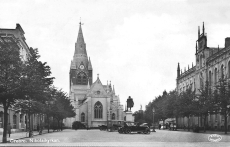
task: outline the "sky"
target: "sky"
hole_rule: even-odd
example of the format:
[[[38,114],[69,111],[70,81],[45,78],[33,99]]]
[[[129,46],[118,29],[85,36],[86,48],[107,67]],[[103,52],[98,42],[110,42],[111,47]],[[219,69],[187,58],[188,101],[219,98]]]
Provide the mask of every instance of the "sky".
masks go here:
[[[95,81],[98,73],[102,84],[106,85],[109,80],[115,88],[115,93],[120,96],[121,103],[125,106],[128,96],[132,97],[134,101],[133,111],[139,110],[141,105],[143,109],[150,102],[163,93],[164,90],[169,91],[176,89],[177,66],[179,61],[181,69],[192,67],[192,61],[195,66],[195,45],[198,35],[198,26],[202,26],[204,22],[208,40],[206,44],[210,47],[224,47],[224,42],[226,37],[230,37],[230,4],[228,0],[151,0],[64,0],[0,0],[0,28],[15,28],[17,22],[21,25],[25,33],[26,41],[29,46],[38,49],[41,56],[40,60],[47,63],[51,68],[52,76],[55,77],[54,86],[68,93],[69,91],[69,73],[70,65],[74,53],[79,27],[80,19],[83,24],[82,28],[88,56],[90,57],[93,68],[93,80]]]

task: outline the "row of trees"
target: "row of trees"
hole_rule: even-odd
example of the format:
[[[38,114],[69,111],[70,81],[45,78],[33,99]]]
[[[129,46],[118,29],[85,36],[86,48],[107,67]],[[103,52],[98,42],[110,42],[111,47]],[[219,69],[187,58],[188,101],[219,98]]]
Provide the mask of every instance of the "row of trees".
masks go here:
[[[39,61],[40,56],[37,49],[29,48],[29,55],[27,61],[23,61],[20,57],[20,49],[16,43],[17,42],[8,42],[1,38],[0,47],[0,104],[2,104],[4,109],[4,121],[3,142],[7,142],[7,131],[8,117],[7,110],[11,107],[20,110],[25,113],[29,115],[29,127],[31,130],[30,121],[30,116],[33,114],[45,114],[49,117],[51,116],[56,119],[60,122],[67,117],[71,117],[75,115],[73,108],[70,101],[67,96],[63,91],[56,88],[52,85],[53,83],[54,77],[51,77],[51,70],[47,63]],[[53,103],[49,103],[52,101]]]
[[[225,78],[221,78],[215,87],[211,88],[210,84],[207,82],[200,89],[192,91],[191,87],[184,92],[178,94],[175,90],[168,93],[164,90],[163,94],[157,97],[151,102],[146,106],[146,109],[142,115],[140,112],[135,112],[135,121],[139,122],[143,121],[144,122],[152,123],[152,119],[153,115],[152,109],[155,108],[155,120],[164,120],[168,118],[174,118],[183,117],[187,117],[188,119],[192,116],[197,116],[202,119],[204,123],[203,128],[206,132],[206,127],[207,122],[206,122],[208,115],[217,114],[221,114],[224,118],[224,122],[225,134],[227,134],[227,118],[230,112],[230,82],[229,84]],[[190,125],[188,120],[187,126],[191,126]]]

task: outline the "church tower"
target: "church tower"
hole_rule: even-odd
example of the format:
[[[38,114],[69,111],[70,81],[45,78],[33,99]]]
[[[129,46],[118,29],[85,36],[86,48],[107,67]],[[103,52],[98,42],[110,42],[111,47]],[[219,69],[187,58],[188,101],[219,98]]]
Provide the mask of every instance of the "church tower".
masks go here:
[[[79,111],[79,107],[85,99],[85,95],[87,94],[88,86],[90,86],[92,85],[93,77],[92,78],[93,72],[93,70],[91,62],[87,55],[86,44],[84,40],[82,29],[82,23],[80,22],[79,30],[77,40],[75,43],[75,49],[73,59],[71,62],[70,70],[69,75],[69,83],[70,89],[69,93],[71,102],[75,109],[76,115],[74,119],[69,120],[69,124],[70,126],[73,121],[79,121],[79,115],[80,117]]]
[[[86,48],[86,46],[83,35],[81,25],[82,25],[80,22],[80,25],[77,40],[75,44],[75,50],[73,60],[71,61],[70,74],[70,86],[71,88],[71,83],[74,85],[87,85],[89,81],[90,86],[91,84],[92,86],[92,71],[93,73],[92,65],[89,57],[89,60],[88,58]]]

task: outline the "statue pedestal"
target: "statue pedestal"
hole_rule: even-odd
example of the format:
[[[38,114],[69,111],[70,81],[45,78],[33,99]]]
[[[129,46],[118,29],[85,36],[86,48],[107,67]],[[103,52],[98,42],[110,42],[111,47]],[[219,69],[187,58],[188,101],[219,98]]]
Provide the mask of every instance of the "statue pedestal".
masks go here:
[[[125,112],[126,114],[126,121],[132,121],[133,122],[134,121],[134,117],[132,116],[132,112],[130,111]]]

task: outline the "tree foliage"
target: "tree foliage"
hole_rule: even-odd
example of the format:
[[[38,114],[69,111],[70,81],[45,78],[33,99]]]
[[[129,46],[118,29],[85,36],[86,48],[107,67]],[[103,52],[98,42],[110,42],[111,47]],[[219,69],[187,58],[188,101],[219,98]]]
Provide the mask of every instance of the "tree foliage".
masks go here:
[[[7,141],[6,135],[7,131],[7,123],[8,125],[7,112],[8,108],[12,106],[18,98],[19,99],[23,99],[23,97],[19,97],[20,93],[21,73],[23,69],[22,64],[22,62],[19,55],[19,47],[15,41],[5,38],[0,37],[0,103],[3,104],[4,112],[4,125],[3,138],[3,142]]]

